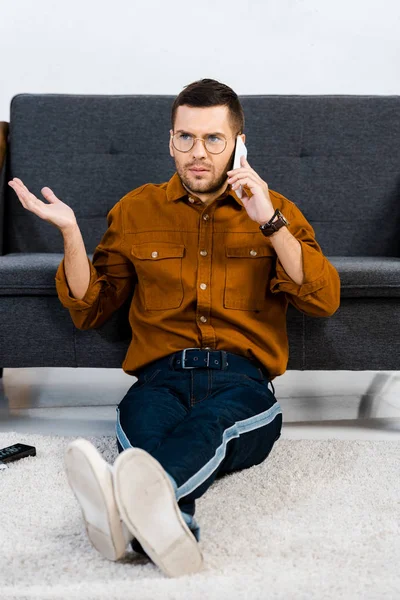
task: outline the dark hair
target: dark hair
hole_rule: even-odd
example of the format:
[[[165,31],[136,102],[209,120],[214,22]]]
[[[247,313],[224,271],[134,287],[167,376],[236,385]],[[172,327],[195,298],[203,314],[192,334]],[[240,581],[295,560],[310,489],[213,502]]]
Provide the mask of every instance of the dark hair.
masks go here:
[[[174,130],[177,108],[182,105],[186,105],[194,107],[207,107],[224,105],[228,107],[229,111],[231,128],[234,133],[243,133],[245,120],[243,108],[236,93],[229,87],[213,79],[202,79],[185,86],[184,90],[178,95],[173,104],[171,118],[172,128]]]

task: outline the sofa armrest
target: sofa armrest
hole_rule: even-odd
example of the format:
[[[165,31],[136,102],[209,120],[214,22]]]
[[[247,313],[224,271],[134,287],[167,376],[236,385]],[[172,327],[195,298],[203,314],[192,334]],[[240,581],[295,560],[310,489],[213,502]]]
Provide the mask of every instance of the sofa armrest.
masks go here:
[[[6,161],[8,146],[9,123],[0,121],[0,255],[3,255],[4,251],[4,209],[5,197],[6,175]]]
[[[7,122],[0,121],[0,170],[1,172],[5,159],[8,141],[9,123]]]

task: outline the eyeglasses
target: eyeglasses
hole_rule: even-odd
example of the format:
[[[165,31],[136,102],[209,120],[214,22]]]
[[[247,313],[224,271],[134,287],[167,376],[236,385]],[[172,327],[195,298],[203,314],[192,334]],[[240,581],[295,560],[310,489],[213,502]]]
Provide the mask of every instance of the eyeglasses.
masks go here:
[[[201,140],[204,144],[207,151],[213,154],[221,154],[225,149],[227,144],[227,140],[237,136],[237,134],[228,138],[223,136],[210,134],[202,138],[197,138],[191,134],[179,132],[171,136],[173,145],[175,149],[181,152],[189,152],[194,146],[196,140]]]

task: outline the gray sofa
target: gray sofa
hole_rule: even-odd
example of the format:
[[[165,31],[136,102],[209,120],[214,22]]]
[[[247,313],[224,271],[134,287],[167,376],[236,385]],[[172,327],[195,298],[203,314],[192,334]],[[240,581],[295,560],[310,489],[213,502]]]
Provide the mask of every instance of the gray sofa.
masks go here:
[[[24,209],[7,182],[16,175],[42,200],[40,189],[47,185],[75,211],[90,259],[107,227],[107,213],[125,193],[147,182],[166,182],[176,169],[168,150],[171,106],[175,95],[101,95],[17,94],[11,101],[10,123],[0,123],[0,367],[121,367],[131,334],[128,318],[129,299],[100,329],[78,331],[56,295],[55,274],[63,255],[63,240],[58,230]],[[249,163],[272,188],[296,203],[312,225],[324,253],[338,269],[341,280],[341,306],[331,318],[311,318],[288,306],[288,329],[290,352],[288,369],[311,370],[398,370],[400,355],[400,96],[290,95],[241,95],[246,119],[245,129]]]

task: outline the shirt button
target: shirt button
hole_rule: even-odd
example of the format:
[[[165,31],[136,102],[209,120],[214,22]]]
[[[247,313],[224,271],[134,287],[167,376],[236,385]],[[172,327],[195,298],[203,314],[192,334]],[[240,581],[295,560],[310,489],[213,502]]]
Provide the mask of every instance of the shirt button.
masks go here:
[[[200,253],[202,256],[207,256],[207,254],[208,254],[206,250],[201,250]]]
[[[204,316],[202,316],[201,315],[200,320],[202,323],[206,323],[207,322],[207,318]]]
[[[203,220],[205,220],[205,221],[209,220],[209,216],[210,215],[207,214],[203,215]]]
[[[151,256],[154,258],[158,257],[158,253],[159,252],[155,251],[153,252],[152,252]]]
[[[211,350],[211,347],[206,347],[203,349]]]
[[[201,282],[200,287],[202,290],[206,290],[207,288],[207,284],[203,283],[202,284]]]
[[[257,251],[253,250],[251,250],[250,253],[250,255],[255,256],[257,255]]]
[[[190,203],[194,203],[194,199],[191,197],[189,197],[189,201]]]

